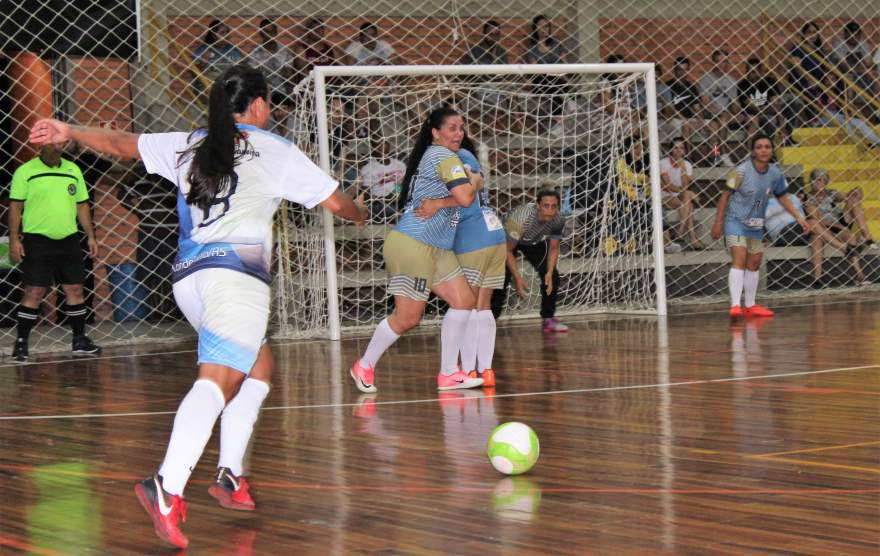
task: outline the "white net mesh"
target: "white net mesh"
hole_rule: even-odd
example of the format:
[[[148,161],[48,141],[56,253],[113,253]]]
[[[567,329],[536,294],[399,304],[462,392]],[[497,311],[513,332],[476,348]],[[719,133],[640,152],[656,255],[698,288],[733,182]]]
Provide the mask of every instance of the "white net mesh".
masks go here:
[[[722,244],[707,237],[715,203],[729,168],[747,156],[746,137],[758,130],[770,132],[782,148],[777,154],[794,188],[807,195],[814,189],[809,177],[815,168],[824,168],[837,195],[805,200],[805,210],[833,230],[802,238],[785,234],[766,252],[761,295],[828,292],[880,279],[876,250],[861,244],[880,232],[880,160],[877,155],[879,92],[876,59],[880,22],[870,3],[842,0],[830,2],[782,0],[770,6],[750,0],[688,4],[670,0],[603,3],[570,1],[546,6],[520,0],[499,4],[442,1],[300,4],[278,1],[204,1],[25,0],[2,4],[0,29],[5,39],[0,59],[0,179],[7,184],[14,170],[36,154],[24,141],[27,128],[38,117],[53,115],[85,124],[100,124],[136,131],[190,130],[202,121],[205,82],[226,64],[243,59],[272,71],[276,90],[293,99],[295,110],[309,114],[305,98],[294,91],[314,63],[390,60],[402,64],[446,64],[462,62],[601,62],[616,54],[630,62],[659,62],[660,140],[665,144],[679,133],[688,140],[685,157],[693,166],[692,199],[686,208],[665,208],[664,215],[676,246],[701,245],[706,249],[669,253],[665,262],[669,302],[717,300],[725,295],[727,255]],[[189,334],[168,296],[169,288],[159,259],[166,259],[174,232],[142,223],[147,212],[133,183],[145,177],[125,165],[104,163],[84,154],[70,154],[86,172],[101,251],[90,267],[87,285],[98,343]],[[290,210],[284,214],[286,241],[299,250],[278,250],[277,327],[292,334],[326,327],[326,315],[308,308],[326,305],[326,292],[300,283],[322,284],[315,265],[322,248],[320,218]],[[5,327],[0,342],[11,342],[20,278],[8,265],[0,289],[0,316]],[[32,339],[32,349],[58,347],[67,336],[51,301]],[[598,240],[591,220],[578,225],[575,216],[562,250],[588,263],[587,248]],[[515,139],[483,130],[479,137],[490,153],[490,166],[501,175],[518,173],[491,159]],[[398,122],[412,120],[413,114],[389,112],[381,102],[376,117],[393,142],[404,138]],[[549,156],[555,171],[522,172],[533,177],[564,176],[577,154]],[[538,20],[538,46],[531,43],[533,17],[542,12],[549,21],[552,40],[543,39],[547,28]],[[337,236],[340,265],[357,260]],[[502,211],[511,200],[500,180],[495,186]],[[614,262],[639,267],[635,252],[630,258],[617,253]],[[480,87],[473,85],[468,104],[482,104]],[[573,305],[585,307],[597,299],[592,292]],[[368,321],[359,310],[349,309],[354,323]],[[387,47],[373,43],[369,21]],[[688,101],[691,83],[702,100]],[[530,130],[512,134],[529,142]],[[612,275],[605,271],[592,277],[599,282]],[[312,137],[297,138],[305,149]],[[578,133],[563,129],[565,141]],[[578,106],[576,112],[590,114],[589,107]],[[675,63],[686,54],[689,64]],[[483,26],[492,17],[498,26]],[[298,125],[310,126],[309,115]]]

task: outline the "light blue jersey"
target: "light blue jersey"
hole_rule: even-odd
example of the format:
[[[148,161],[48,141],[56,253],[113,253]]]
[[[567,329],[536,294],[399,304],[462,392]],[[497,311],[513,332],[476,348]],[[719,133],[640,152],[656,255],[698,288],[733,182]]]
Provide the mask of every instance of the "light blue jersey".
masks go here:
[[[770,164],[767,170],[763,173],[756,171],[753,162],[749,160],[736,167],[729,175],[725,185],[732,191],[724,216],[724,234],[733,235],[756,239],[762,239],[764,234],[764,223],[767,204],[771,194],[778,197],[787,193],[787,184],[781,169],[775,164]]]
[[[235,167],[235,178],[224,193],[217,196],[208,211],[187,204],[186,199],[190,186],[188,175],[192,157],[188,154],[181,159],[180,154],[205,137],[203,131],[192,134],[177,132],[139,135],[138,150],[148,172],[157,174],[176,184],[178,188],[178,211],[180,223],[179,249],[171,270],[175,282],[203,268],[225,268],[251,275],[268,284],[270,280],[269,271],[272,249],[272,229],[274,213],[283,198],[311,208],[328,198],[337,189],[337,182],[322,171],[291,142],[270,132],[240,123],[237,128],[246,136],[247,144],[239,143],[235,148],[244,152]]]
[[[450,197],[450,191],[456,187],[470,183],[460,158],[452,151],[439,145],[431,145],[426,150],[422,157],[416,174],[413,178],[410,187],[410,198],[407,203],[395,229],[423,243],[443,249],[452,249],[460,215],[460,207],[443,207],[428,219],[422,219],[415,214],[414,210],[419,207],[424,199],[440,199]]]
[[[460,220],[456,233],[453,249],[456,254],[466,253],[504,243],[506,236],[502,223],[488,203],[488,191],[484,183],[483,188],[468,207],[462,208],[460,212]],[[460,149],[457,154],[464,165],[474,172],[482,172],[479,162],[473,153],[465,149]]]

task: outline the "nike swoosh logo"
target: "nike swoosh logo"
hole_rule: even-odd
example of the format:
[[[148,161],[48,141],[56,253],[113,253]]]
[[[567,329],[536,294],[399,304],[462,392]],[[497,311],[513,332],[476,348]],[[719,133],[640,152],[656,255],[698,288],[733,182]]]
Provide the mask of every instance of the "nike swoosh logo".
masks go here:
[[[455,382],[459,383],[463,383],[464,381],[464,379],[455,379]]]
[[[159,507],[160,512],[163,516],[167,516],[171,512],[172,508],[166,504],[162,490],[162,487],[158,481],[158,479],[154,477],[154,482],[157,489],[157,499]]]
[[[227,474],[227,476],[234,488],[234,491],[237,491],[239,489],[239,485],[237,481],[231,474]]]

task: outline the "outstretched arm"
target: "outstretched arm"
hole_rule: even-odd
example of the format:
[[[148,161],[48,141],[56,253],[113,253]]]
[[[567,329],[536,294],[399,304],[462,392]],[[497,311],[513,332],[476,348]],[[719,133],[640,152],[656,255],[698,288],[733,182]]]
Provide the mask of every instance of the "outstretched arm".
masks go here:
[[[363,224],[367,214],[367,210],[364,205],[351,199],[348,195],[337,188],[332,195],[319,204],[323,207],[327,209],[340,218],[354,222],[359,225]]]
[[[104,128],[70,125],[54,119],[42,119],[35,123],[30,132],[29,141],[37,145],[65,143],[72,140],[83,146],[100,153],[117,157],[131,159],[141,159],[138,149],[138,134]]]

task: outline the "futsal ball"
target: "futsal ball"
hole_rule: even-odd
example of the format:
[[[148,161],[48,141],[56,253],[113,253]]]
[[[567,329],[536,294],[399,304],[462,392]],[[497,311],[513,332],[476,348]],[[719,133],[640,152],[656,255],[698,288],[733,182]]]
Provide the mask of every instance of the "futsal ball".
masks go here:
[[[527,425],[517,422],[510,422],[497,426],[490,435],[487,447],[487,455],[493,467],[498,471],[507,475],[518,475],[526,472],[533,467],[539,457],[539,443],[535,432]]]

